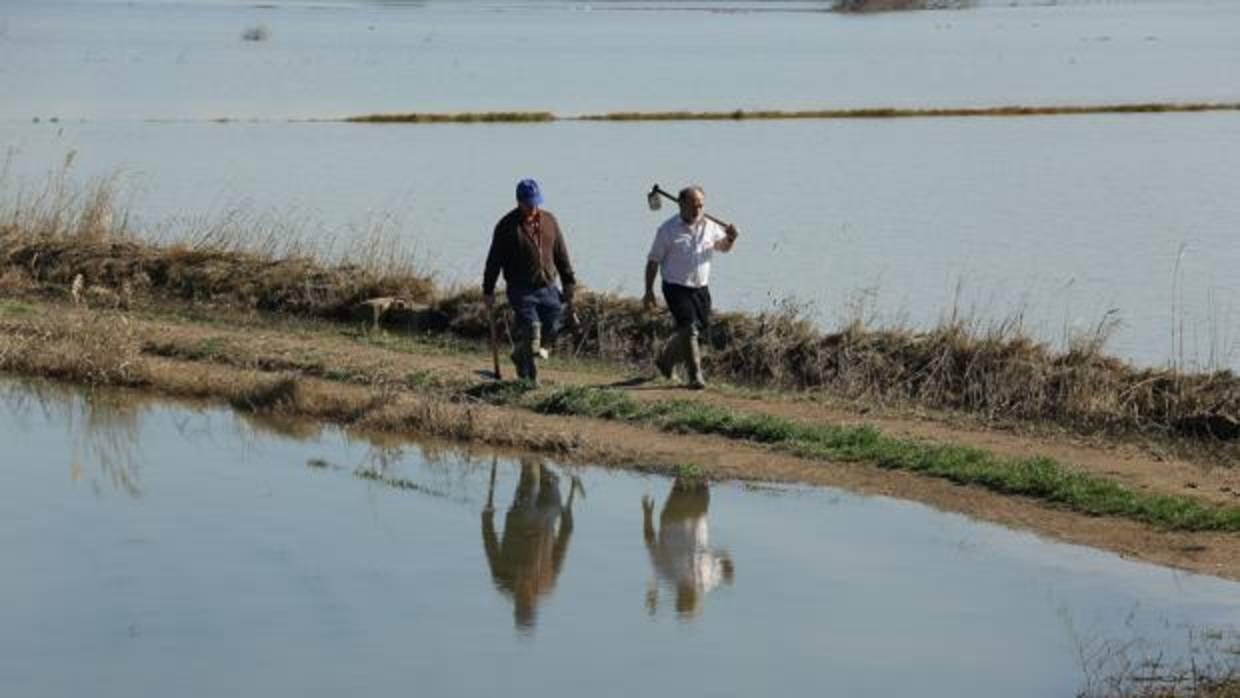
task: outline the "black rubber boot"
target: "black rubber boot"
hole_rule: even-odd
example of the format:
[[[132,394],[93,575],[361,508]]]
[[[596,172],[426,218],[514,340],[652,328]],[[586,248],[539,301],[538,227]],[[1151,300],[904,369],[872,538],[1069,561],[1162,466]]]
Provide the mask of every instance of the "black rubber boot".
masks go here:
[[[656,367],[662,377],[669,380],[674,377],[676,365],[682,360],[683,353],[682,349],[684,340],[681,333],[677,331],[664,345],[655,361]]]
[[[518,379],[529,381],[537,383],[537,367],[535,361],[540,341],[540,326],[537,322],[529,325],[519,324],[514,334],[515,346],[511,356]]]

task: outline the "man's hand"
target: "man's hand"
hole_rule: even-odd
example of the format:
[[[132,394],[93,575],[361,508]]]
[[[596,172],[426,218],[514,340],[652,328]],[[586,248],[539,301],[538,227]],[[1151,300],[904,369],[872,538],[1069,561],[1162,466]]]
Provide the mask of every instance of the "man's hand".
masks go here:
[[[489,310],[493,308],[495,300],[494,293],[490,294],[483,294],[483,300],[485,307]]]
[[[725,230],[725,233],[729,242],[734,242],[737,238],[739,236],[739,232],[735,226],[730,224]]]
[[[657,305],[657,301],[652,290],[647,290],[644,295],[642,301],[645,308],[649,310],[655,308]]]
[[[564,306],[564,318],[563,327],[570,332],[577,332],[580,328],[580,319],[573,305],[570,303]]]

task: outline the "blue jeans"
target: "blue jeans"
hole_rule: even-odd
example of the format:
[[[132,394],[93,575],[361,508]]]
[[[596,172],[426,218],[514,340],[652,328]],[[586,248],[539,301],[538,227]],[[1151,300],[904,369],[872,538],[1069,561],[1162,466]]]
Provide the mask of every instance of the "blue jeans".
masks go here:
[[[562,308],[561,292],[554,284],[539,288],[518,287],[509,286],[506,291],[509,302],[519,325],[527,327],[536,323],[541,324],[542,343],[549,345],[554,338],[557,331]]]

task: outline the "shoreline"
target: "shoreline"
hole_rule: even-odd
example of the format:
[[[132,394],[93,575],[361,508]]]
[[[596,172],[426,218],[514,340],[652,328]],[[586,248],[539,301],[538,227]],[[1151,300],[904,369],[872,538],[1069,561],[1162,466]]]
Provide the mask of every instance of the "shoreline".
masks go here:
[[[207,400],[253,414],[302,417],[365,433],[428,437],[504,449],[532,450],[562,461],[671,474],[690,467],[715,480],[793,481],[915,501],[982,520],[1193,572],[1240,580],[1240,535],[1226,531],[1176,530],[1127,517],[1088,514],[1059,503],[897,468],[874,460],[815,456],[744,438],[538,408],[575,390],[618,392],[612,387],[627,376],[604,364],[580,365],[552,360],[545,370],[549,384],[535,391],[489,378],[482,347],[454,346],[329,322],[214,310],[182,304],[136,310],[95,309],[61,301],[10,297],[0,304],[0,370],[11,376],[47,378],[76,385],[133,387],[159,397]],[[836,423],[896,433],[893,423],[935,425],[935,420],[891,413],[880,416],[712,389],[691,399],[675,385],[657,382],[623,393],[647,407],[695,402],[737,417],[760,415],[807,425]],[[1175,466],[1196,479],[1191,489],[1176,488],[1154,477],[1142,480],[1105,474],[1113,461],[1133,459],[1139,452],[1080,445],[1078,453],[1093,451],[1094,463],[1081,468],[1161,496],[1193,496],[1212,509],[1239,509],[1226,491],[1238,474],[1181,463]],[[1006,448],[1018,451],[1033,443],[1049,453],[1057,445],[1035,436],[1008,435],[940,424],[936,441],[960,444],[981,441],[1011,441]],[[932,437],[895,435],[911,444]]]
[[[819,329],[791,308],[760,314],[718,312],[704,348],[711,388],[694,393],[652,375],[651,356],[671,328],[664,314],[647,312],[638,299],[582,290],[575,306],[581,324],[559,338],[540,389],[494,379],[485,347],[490,327],[479,289],[441,290],[389,241],[372,240],[356,262],[329,262],[311,255],[274,256],[275,239],[242,231],[158,244],[141,240],[113,222],[114,195],[105,181],[84,194],[57,188],[31,208],[13,208],[0,219],[0,373],[83,385],[138,388],[161,396],[207,399],[253,414],[300,416],[361,431],[423,436],[538,452],[570,461],[669,473],[688,467],[714,479],[797,481],[905,499],[1165,565],[1240,580],[1240,389],[1240,378],[1226,370],[1201,374],[1138,368],[1105,353],[1102,331],[1058,353],[1009,326],[981,332],[957,320],[926,330],[868,328],[858,322],[830,333]]]

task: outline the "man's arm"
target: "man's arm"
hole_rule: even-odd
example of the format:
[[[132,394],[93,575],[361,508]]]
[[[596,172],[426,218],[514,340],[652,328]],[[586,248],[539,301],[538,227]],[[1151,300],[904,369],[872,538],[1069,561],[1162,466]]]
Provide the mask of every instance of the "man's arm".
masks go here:
[[[562,290],[565,302],[572,303],[576,285],[575,275],[564,238],[557,224],[557,233],[553,248],[553,259],[562,283]]]
[[[652,549],[655,543],[656,535],[653,519],[654,501],[649,495],[645,495],[642,500],[643,518],[643,534],[644,540],[647,546]]]
[[[653,286],[659,270],[659,263],[652,259],[648,259],[645,268],[645,292],[643,298],[644,307],[651,308],[658,304],[653,291]]]
[[[733,247],[738,236],[739,232],[734,225],[728,225],[725,231],[725,237],[717,240],[714,246],[715,250],[725,253],[730,252]]]
[[[664,232],[667,225],[666,223],[657,230],[647,257],[647,261],[645,269],[645,293],[643,299],[643,303],[646,308],[654,308],[657,304],[654,294],[654,282],[658,274],[661,260],[665,259],[668,252],[668,238]]]
[[[494,293],[497,280],[503,264],[503,254],[500,236],[502,220],[495,227],[490,247],[485,264],[482,290],[484,302],[487,307],[492,307],[494,300]]]

